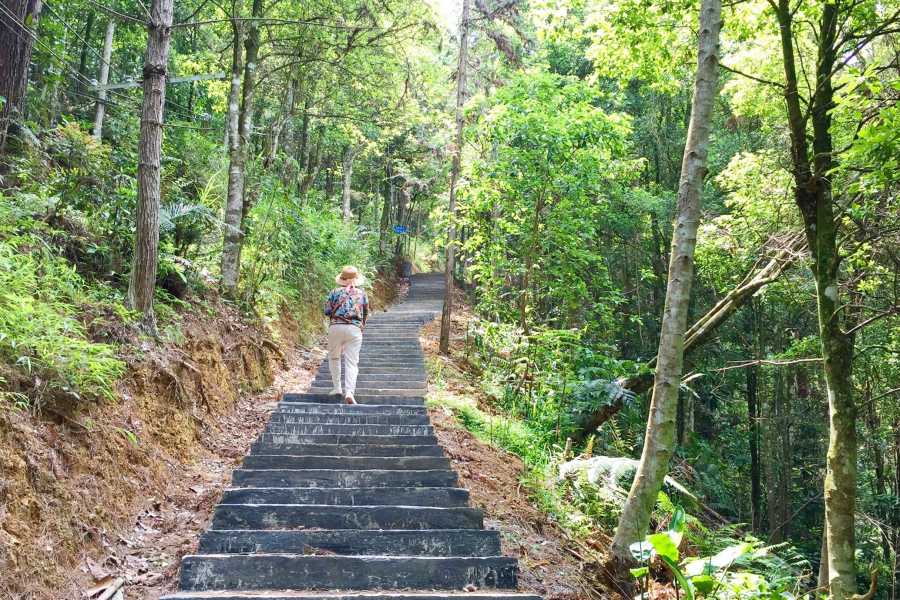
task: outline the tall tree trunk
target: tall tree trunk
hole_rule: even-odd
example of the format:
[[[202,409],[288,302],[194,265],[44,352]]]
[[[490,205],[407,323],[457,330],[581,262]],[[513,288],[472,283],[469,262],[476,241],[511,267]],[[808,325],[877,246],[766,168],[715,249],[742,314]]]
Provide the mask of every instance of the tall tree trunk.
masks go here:
[[[241,254],[245,236],[245,220],[256,194],[247,194],[246,165],[246,153],[244,149],[250,144],[253,125],[256,78],[260,45],[259,20],[262,16],[263,0],[253,0],[252,11],[244,46],[245,54],[243,68],[243,80],[239,122],[238,127],[238,142],[241,146],[240,166],[242,186],[234,190],[234,198],[229,194],[225,218],[225,223],[228,228],[226,242],[223,248],[222,270],[223,280],[223,290],[227,297],[234,298],[238,297],[238,284],[240,277],[240,266]]]
[[[855,542],[855,507],[857,468],[856,414],[852,374],[855,337],[841,328],[838,276],[840,261],[830,174],[833,167],[833,149],[830,112],[834,105],[832,79],[837,53],[836,43],[838,7],[836,3],[824,3],[816,37],[818,48],[815,95],[812,99],[813,159],[810,158],[806,110],[799,97],[792,25],[793,13],[788,0],[778,0],[776,11],[779,24],[785,73],[785,95],[790,133],[795,202],[801,214],[810,251],[810,265],[815,279],[820,338],[829,403],[830,425],[829,443],[826,460],[825,497],[829,591],[836,600],[846,600],[856,593]]]
[[[746,369],[746,378],[748,413],[750,467],[751,485],[751,526],[754,531],[759,531],[761,523],[761,493],[759,451],[759,420],[757,384],[759,368],[756,366]]]
[[[110,65],[112,56],[112,48],[116,23],[114,17],[111,16],[107,23],[101,66],[99,84],[106,85],[109,80]],[[102,138],[103,123],[105,115],[105,101],[107,98],[107,90],[100,90],[98,94],[98,100],[95,107],[95,112],[93,134],[96,140],[100,141]]]
[[[304,100],[299,143],[298,164],[300,171],[300,179],[298,182],[298,191],[302,189],[305,174],[307,173],[312,151],[311,143],[312,125],[309,110],[311,106],[311,92],[307,90]],[[307,194],[309,188],[307,185]],[[304,207],[306,202],[303,202]]]
[[[763,429],[763,461],[765,473],[766,491],[766,500],[769,526],[768,527],[769,534],[768,543],[777,544],[783,541],[780,526],[784,519],[781,512],[782,504],[780,500],[780,472],[778,468],[781,446],[779,436],[780,404],[781,373],[776,372],[770,394],[763,403],[764,424]]]
[[[4,151],[10,118],[21,110],[27,89],[30,62],[32,52],[34,31],[37,26],[42,5],[42,0],[0,0],[4,9],[0,14],[0,97],[5,99],[0,106],[0,153]]]
[[[137,182],[136,225],[133,262],[127,297],[129,306],[142,314],[142,322],[145,330],[157,336],[156,323],[153,304],[157,271],[159,244],[159,222],[161,185],[160,176],[161,152],[163,133],[163,116],[167,79],[167,68],[172,30],[174,7],[174,0],[153,0],[151,8],[151,20],[148,26],[148,40],[145,64],[143,70],[143,89]]]
[[[298,99],[301,93],[299,76],[295,72],[290,83],[290,89],[286,98],[286,118],[283,127],[283,146],[284,158],[283,183],[286,188],[294,189],[297,164],[302,164],[295,158],[295,121],[297,114]],[[309,122],[304,116],[304,123]],[[302,135],[306,135],[305,130]]]
[[[460,33],[460,44],[458,60],[456,110],[456,137],[452,158],[448,213],[449,220],[446,253],[444,298],[443,302],[439,348],[440,354],[449,355],[450,349],[450,326],[454,285],[456,221],[456,198],[463,145],[463,107],[466,97],[468,39],[470,0],[463,0]]]
[[[522,286],[520,294],[520,326],[525,336],[530,335],[527,320],[527,311],[529,296],[529,287],[534,261],[534,253],[537,241],[539,230],[541,214],[544,208],[546,191],[545,189],[540,192],[536,203],[534,216],[532,222],[531,236],[526,254]]]
[[[325,161],[325,166],[326,170],[325,177],[325,199],[327,204],[329,204],[335,193],[334,188],[334,175],[335,159],[333,155],[328,154]]]
[[[89,12],[87,18],[84,37],[82,41],[82,47],[80,55],[79,66],[78,72],[84,78],[86,74],[86,69],[87,55],[89,47],[95,15],[93,12]]]
[[[790,527],[792,518],[791,501],[792,497],[793,471],[793,446],[791,430],[791,423],[792,403],[791,398],[792,388],[789,384],[795,376],[796,372],[786,372],[782,378],[781,399],[779,406],[779,436],[781,445],[780,452],[779,497],[781,522],[779,526],[779,538],[784,541],[790,539]]]
[[[347,144],[343,150],[342,155],[342,219],[344,223],[348,223],[352,220],[351,207],[351,187],[353,166],[358,150]]]
[[[628,547],[646,536],[651,514],[668,468],[674,444],[676,411],[682,371],[683,354],[694,262],[697,232],[699,225],[703,179],[707,173],[707,156],[718,72],[719,34],[722,25],[721,0],[703,0],[700,8],[698,56],[690,124],[684,154],[671,256],[668,272],[669,276],[654,386],[642,455],[634,481],[624,506],[616,533],[611,546],[613,555],[607,568],[616,586],[625,597],[632,597],[633,580],[626,568],[634,563]]]
[[[227,120],[229,163],[229,175],[226,196],[225,222],[221,271],[223,279],[222,288],[224,293],[233,298],[237,296],[237,287],[239,271],[240,233],[240,221],[243,208],[244,168],[245,162],[243,144],[240,134],[240,115],[241,77],[243,70],[243,26],[240,20],[241,12],[241,0],[234,0],[232,17],[233,47],[231,82],[228,99]]]
[[[312,185],[319,171],[322,160],[322,154],[321,149],[323,137],[323,131],[319,130],[317,133],[315,149],[309,152],[306,163],[304,172],[301,178],[298,192],[301,200],[301,207],[305,209],[308,203],[308,195]]]
[[[391,223],[392,207],[392,174],[391,151],[389,147],[386,154],[385,175],[385,179],[383,183],[383,208],[380,226],[380,230],[379,249],[382,254],[386,253],[387,248],[386,241],[387,233]]]
[[[827,538],[827,521],[823,528],[820,555],[820,562],[818,571],[817,586],[817,594],[828,595],[829,585],[828,549]]]

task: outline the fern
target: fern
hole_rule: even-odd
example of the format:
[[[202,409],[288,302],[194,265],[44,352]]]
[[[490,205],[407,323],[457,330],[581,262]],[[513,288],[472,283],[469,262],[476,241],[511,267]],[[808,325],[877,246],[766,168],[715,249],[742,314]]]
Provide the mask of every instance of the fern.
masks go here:
[[[628,491],[618,483],[619,481],[637,471],[639,460],[624,457],[596,456],[585,459],[575,459],[561,464],[559,470],[561,480],[562,479],[583,474],[586,478],[587,482],[614,493],[624,495]],[[666,476],[665,483],[695,502],[699,501],[690,491],[672,477]]]
[[[588,422],[593,415],[607,407],[613,406],[621,403],[628,408],[632,407],[637,396],[634,392],[623,386],[624,379],[594,379],[581,382],[572,393],[573,402],[568,415],[574,425],[582,425]]]
[[[183,202],[173,202],[161,207],[160,212],[160,230],[167,233],[173,231],[176,227],[178,220],[188,217],[192,217],[196,220],[208,221],[216,224],[218,221],[211,209],[204,204]]]

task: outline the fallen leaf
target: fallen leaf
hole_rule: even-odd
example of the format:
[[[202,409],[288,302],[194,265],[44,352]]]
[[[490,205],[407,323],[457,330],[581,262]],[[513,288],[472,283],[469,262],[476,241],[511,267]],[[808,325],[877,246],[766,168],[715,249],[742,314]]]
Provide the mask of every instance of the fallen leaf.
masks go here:
[[[88,568],[92,576],[97,580],[102,580],[110,575],[97,563],[89,557],[86,559]]]
[[[112,584],[113,580],[111,575],[106,575],[95,585],[89,589],[84,592],[85,596],[89,598],[94,596],[102,592],[108,588]]]

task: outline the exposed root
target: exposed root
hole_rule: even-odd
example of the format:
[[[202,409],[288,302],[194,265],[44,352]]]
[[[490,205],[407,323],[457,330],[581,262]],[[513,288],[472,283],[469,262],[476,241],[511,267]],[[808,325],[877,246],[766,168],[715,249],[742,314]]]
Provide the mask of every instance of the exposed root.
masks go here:
[[[852,600],[870,600],[875,594],[877,590],[878,582],[879,569],[875,568],[870,574],[871,581],[869,589],[865,594],[855,594],[852,596]]]

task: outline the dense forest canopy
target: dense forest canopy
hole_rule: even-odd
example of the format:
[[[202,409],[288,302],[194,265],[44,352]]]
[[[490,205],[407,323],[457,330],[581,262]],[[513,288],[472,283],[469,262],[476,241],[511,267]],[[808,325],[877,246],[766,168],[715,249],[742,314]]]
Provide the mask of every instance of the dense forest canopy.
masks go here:
[[[474,305],[465,352],[489,401],[467,424],[524,456],[544,477],[547,508],[572,532],[607,531],[633,519],[638,495],[650,498],[652,512],[620,531],[609,553],[645,580],[643,537],[668,527],[677,544],[685,528],[694,555],[709,556],[725,547],[743,549],[723,573],[679,572],[678,549],[667,561],[693,595],[767,596],[818,592],[844,600],[869,588],[870,572],[882,572],[874,597],[896,599],[900,580],[900,132],[900,7],[895,0],[743,0],[735,3],[626,0],[467,0],[434,4],[422,0],[72,1],[0,0],[0,379],[2,404],[18,411],[112,400],[128,343],[106,325],[123,323],[154,343],[179,340],[180,311],[192,300],[220,296],[258,323],[308,318],[344,263],[391,274],[405,260],[424,270],[447,270]],[[653,456],[663,471],[647,484]],[[696,230],[689,226],[691,198],[696,200]]]

